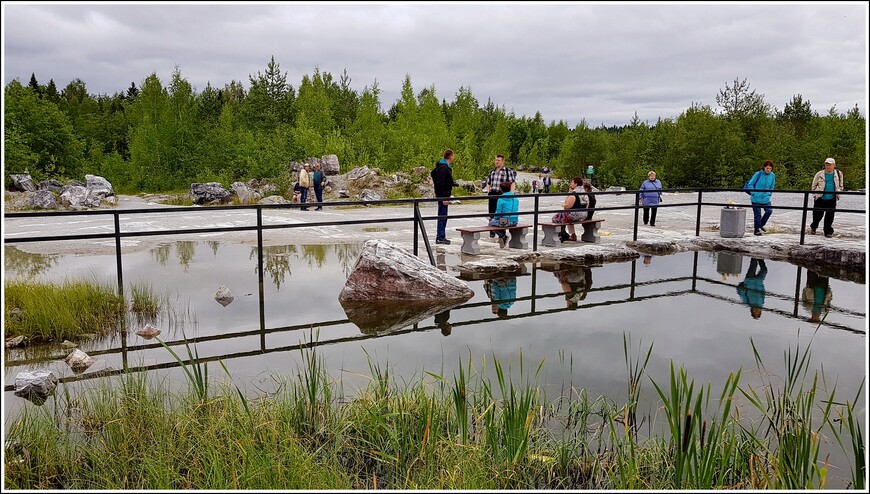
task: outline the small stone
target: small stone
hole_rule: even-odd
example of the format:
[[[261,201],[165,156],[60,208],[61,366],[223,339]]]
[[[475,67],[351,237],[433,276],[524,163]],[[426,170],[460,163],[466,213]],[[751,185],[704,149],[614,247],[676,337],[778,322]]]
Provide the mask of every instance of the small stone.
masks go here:
[[[222,285],[218,290],[215,296],[215,300],[220,304],[225,307],[231,303],[235,299],[232,293],[227,287]]]
[[[160,334],[161,330],[150,324],[148,324],[136,332],[136,334],[146,339],[150,339]]]
[[[71,342],[68,340],[64,340],[61,344],[61,346],[65,349],[69,349],[74,348],[78,346],[76,343]]]
[[[19,335],[19,336],[12,338],[6,340],[5,344],[6,348],[14,348],[19,346],[25,341],[25,337],[23,335]]]
[[[45,370],[39,370],[35,371],[23,371],[16,374],[14,395],[26,397],[33,395],[41,398],[45,398],[53,393],[58,382],[57,378],[51,371]]]
[[[73,371],[78,372],[84,371],[94,363],[95,359],[79,349],[74,349],[67,357],[65,360],[67,364],[71,367]]]

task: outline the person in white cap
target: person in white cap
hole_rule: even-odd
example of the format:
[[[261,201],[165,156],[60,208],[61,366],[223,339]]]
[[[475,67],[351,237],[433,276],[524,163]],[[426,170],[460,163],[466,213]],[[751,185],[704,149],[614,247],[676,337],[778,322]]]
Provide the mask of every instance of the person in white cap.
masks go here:
[[[832,158],[827,158],[824,163],[824,169],[816,173],[812,181],[811,190],[817,192],[814,196],[814,205],[812,221],[810,225],[810,233],[815,235],[820,222],[824,215],[823,232],[825,237],[830,239],[833,235],[833,223],[836,205],[841,195],[835,193],[843,190],[843,181],[842,172],[836,169],[836,161]]]

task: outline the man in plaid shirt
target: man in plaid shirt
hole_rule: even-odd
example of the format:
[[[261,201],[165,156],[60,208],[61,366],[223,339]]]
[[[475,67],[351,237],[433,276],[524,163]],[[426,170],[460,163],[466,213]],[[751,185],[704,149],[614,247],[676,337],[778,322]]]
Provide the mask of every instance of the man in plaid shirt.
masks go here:
[[[504,166],[504,156],[499,154],[495,160],[495,168],[489,174],[485,181],[484,190],[491,196],[497,196],[502,194],[501,187],[501,183],[506,181],[511,183],[511,192],[516,192],[516,172]],[[490,214],[490,221],[497,208],[498,197],[493,197],[489,199],[489,206],[488,210]],[[493,237],[495,232],[490,232]]]

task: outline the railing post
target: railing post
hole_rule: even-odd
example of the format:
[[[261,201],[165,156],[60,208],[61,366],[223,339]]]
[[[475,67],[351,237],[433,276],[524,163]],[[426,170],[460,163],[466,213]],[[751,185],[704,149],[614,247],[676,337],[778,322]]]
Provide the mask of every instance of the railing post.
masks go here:
[[[805,190],[804,196],[801,227],[800,240],[799,244],[804,246],[805,240],[807,212],[809,192]]]
[[[118,294],[123,301],[124,297],[124,290],[122,268],[121,240],[120,233],[119,212],[117,210],[113,212],[116,258],[116,265],[118,285]],[[127,334],[126,319],[126,307],[121,315],[120,321],[122,326],[121,334],[122,356],[122,367],[125,371],[128,367],[126,332]]]
[[[700,224],[701,218],[702,200],[702,196],[703,192],[700,188],[698,191],[697,213],[696,220],[696,228],[695,233],[696,237],[700,235]]]
[[[633,241],[637,241],[638,235],[638,223],[639,207],[641,199],[639,191],[635,192],[634,209],[634,216],[633,237]]]
[[[534,212],[533,231],[533,252],[537,252],[538,226],[538,220],[539,200],[539,196],[536,195],[534,198],[534,208],[535,214]]]
[[[795,317],[798,317],[799,304],[800,300],[801,286],[801,279],[802,269],[799,265],[797,268],[796,283],[795,294],[794,313],[793,313]]]
[[[632,260],[631,277],[631,284],[629,300],[633,300],[635,297],[636,274],[636,267],[637,259]]]
[[[418,239],[419,233],[418,229],[419,213],[418,206],[417,208],[418,201],[415,199],[413,202],[413,214],[414,212],[413,227],[414,234],[413,241],[413,252],[414,256],[418,256]]]
[[[422,218],[419,209],[417,200],[415,202],[414,206],[415,210],[415,215],[416,221],[420,229],[430,262],[432,266],[437,266],[436,262],[434,258]]]
[[[259,305],[259,312],[261,336],[261,350],[266,351],[265,317],[264,302],[263,264],[263,241],[262,218],[262,208],[258,205],[256,209],[257,227],[258,268],[258,283]]]
[[[692,292],[696,291],[697,274],[698,264],[698,251],[695,251],[694,254],[693,270],[692,279]]]

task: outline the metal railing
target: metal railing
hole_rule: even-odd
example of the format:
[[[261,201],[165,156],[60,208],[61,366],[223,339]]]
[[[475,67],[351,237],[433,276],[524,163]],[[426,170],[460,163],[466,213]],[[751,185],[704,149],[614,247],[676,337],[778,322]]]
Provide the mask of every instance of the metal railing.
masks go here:
[[[452,318],[468,310],[489,306],[494,303],[530,301],[529,310],[507,315],[504,319],[520,319],[555,313],[638,302],[655,299],[678,297],[687,294],[696,294],[738,305],[741,301],[698,288],[698,283],[735,288],[731,284],[697,275],[699,252],[695,251],[691,276],[678,276],[639,282],[635,279],[638,259],[632,261],[630,282],[594,287],[590,286],[587,293],[608,293],[629,289],[628,297],[621,296],[617,299],[582,303],[578,303],[576,309],[567,307],[539,309],[536,302],[565,297],[565,292],[539,294],[537,290],[537,276],[540,271],[551,273],[559,271],[558,266],[544,269],[532,262],[530,295],[503,300],[466,303],[450,309]],[[260,348],[198,358],[199,362],[209,362],[297,350],[322,345],[331,345],[405,334],[418,331],[439,330],[440,326],[413,324],[403,329],[386,333],[362,334],[274,347],[269,347],[266,340],[268,335],[310,330],[314,327],[330,328],[354,323],[350,319],[320,320],[273,328],[265,328],[264,301],[262,290],[259,297],[260,328],[256,329],[166,341],[166,345],[170,347],[256,336],[260,336]],[[193,363],[187,360],[128,367],[128,353],[162,348],[161,343],[150,343],[128,346],[122,330],[120,346],[87,352],[92,356],[121,354],[123,368],[62,377],[59,382],[66,383],[131,372],[138,372],[173,368]],[[793,296],[766,291],[767,297],[784,301],[794,301],[794,308],[792,312],[767,306],[764,310],[792,319],[800,319],[800,291],[803,268],[798,266],[796,272],[796,290]],[[642,287],[660,287],[667,283],[690,283],[690,285],[662,293],[640,296],[636,295],[636,289]],[[477,325],[502,319],[495,315],[491,317],[462,320],[450,323],[452,328]],[[4,362],[8,366],[30,365],[50,360],[59,360],[64,356],[49,356],[42,358],[14,360]],[[854,328],[825,319],[817,323],[822,326],[861,335],[866,333]],[[862,318],[866,315],[851,310],[830,305],[829,312]],[[4,387],[4,391],[14,391],[14,385],[9,384]]]
[[[423,216],[420,211],[420,204],[444,200],[436,198],[410,198],[370,201],[350,201],[294,203],[267,205],[207,206],[203,208],[180,207],[79,211],[6,213],[5,218],[88,216],[95,215],[109,215],[113,217],[114,231],[110,233],[32,236],[13,238],[4,238],[4,244],[79,240],[114,239],[118,288],[118,294],[124,295],[121,239],[126,238],[191,234],[256,231],[257,235],[259,280],[262,290],[263,274],[263,232],[267,230],[329,226],[411,222],[414,230],[413,245],[413,255],[419,256],[419,241],[421,236],[430,264],[436,265],[424,222],[428,220],[437,220],[442,217],[435,215]],[[235,211],[254,210],[256,214],[256,224],[248,226],[217,227],[158,230],[154,231],[121,231],[121,216],[136,216],[142,214],[169,214],[177,212]],[[276,224],[263,225],[263,211],[284,211],[313,206],[339,207],[369,205],[387,205],[406,204],[412,207],[411,216],[405,217]],[[706,202],[702,201],[704,192],[746,192],[742,189],[704,188],[687,188],[683,189],[662,189],[662,192],[697,192],[697,200],[692,202],[659,204],[658,208],[697,207],[695,235],[700,236],[701,212],[704,206],[728,207],[733,205],[728,203]],[[537,252],[538,244],[539,216],[543,214],[554,214],[564,209],[540,209],[540,197],[565,196],[565,194],[515,194],[519,198],[533,198],[534,209],[516,212],[517,216],[533,216],[533,233],[532,250]],[[599,191],[588,193],[594,196],[631,194],[636,196],[632,205],[601,207],[596,207],[595,212],[634,209],[633,241],[638,239],[639,198],[642,191]],[[800,244],[804,245],[807,214],[814,209],[808,206],[809,196],[816,192],[799,190],[773,190],[773,194],[803,194],[803,207],[770,205],[771,209],[802,210]],[[499,196],[476,196],[450,197],[451,201],[478,201],[485,204],[488,200]],[[446,219],[481,218],[491,216],[487,211],[480,213],[446,215]],[[835,212],[867,214],[864,210],[835,208]],[[841,195],[856,195],[865,196],[866,192],[840,192]]]

